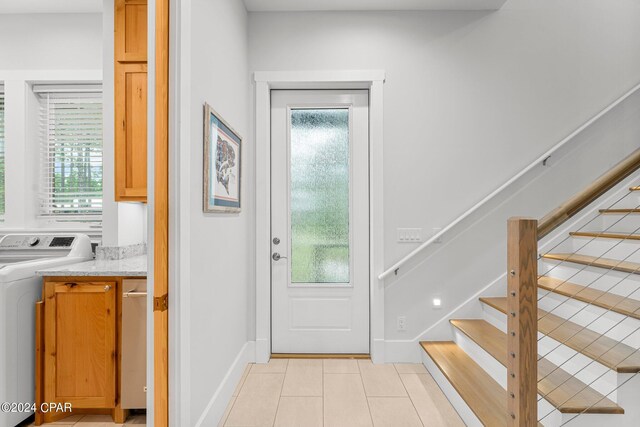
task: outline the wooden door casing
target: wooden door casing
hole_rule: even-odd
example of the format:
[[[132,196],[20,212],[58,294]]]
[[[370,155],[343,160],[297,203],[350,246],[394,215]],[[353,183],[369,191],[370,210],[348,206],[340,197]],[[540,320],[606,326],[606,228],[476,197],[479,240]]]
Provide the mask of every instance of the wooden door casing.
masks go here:
[[[154,245],[153,249],[154,265],[153,293],[154,297],[154,400],[154,427],[165,427],[169,426],[169,313],[168,309],[169,285],[169,118],[169,0],[157,0],[155,4],[155,21],[156,25],[155,42],[155,154],[154,177]]]

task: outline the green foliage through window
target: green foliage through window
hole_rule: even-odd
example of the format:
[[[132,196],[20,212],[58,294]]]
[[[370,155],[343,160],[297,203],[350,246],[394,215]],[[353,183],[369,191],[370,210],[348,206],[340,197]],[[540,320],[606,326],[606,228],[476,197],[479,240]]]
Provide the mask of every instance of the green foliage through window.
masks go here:
[[[42,216],[52,217],[58,221],[100,222],[102,212],[102,182],[103,178],[102,157],[102,104],[101,93],[65,93],[40,93],[42,105],[41,121],[42,125],[42,189],[40,203]]]
[[[296,283],[349,283],[350,279],[349,182],[349,109],[292,109],[291,114],[290,146],[291,160],[290,180],[291,190],[290,198],[291,220],[291,282]]]

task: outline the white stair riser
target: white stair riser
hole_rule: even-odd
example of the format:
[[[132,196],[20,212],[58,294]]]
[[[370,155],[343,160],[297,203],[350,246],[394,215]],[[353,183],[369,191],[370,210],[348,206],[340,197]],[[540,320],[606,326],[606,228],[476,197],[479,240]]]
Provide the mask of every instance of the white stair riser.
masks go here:
[[[595,267],[587,267],[571,263],[566,263],[558,264],[552,261],[544,261],[539,263],[539,274],[581,285],[627,297],[640,300],[640,275],[608,270]]]
[[[616,372],[586,356],[551,338],[539,333],[538,349],[538,353],[546,358],[557,366],[570,373],[589,386],[604,395],[614,392],[609,398],[614,401],[616,400],[615,392],[618,382]],[[507,329],[506,316],[501,312],[485,304],[483,308],[483,318],[496,327],[506,333]]]
[[[601,427],[605,426],[626,427],[637,427],[640,423],[640,388],[640,375],[622,374],[618,376],[619,382],[618,397],[619,395],[618,403],[625,411],[624,415],[592,415],[586,416],[583,414],[568,416],[564,416],[567,427]]]
[[[568,298],[551,292],[541,290],[538,292],[539,298],[539,308],[577,324],[621,342],[635,348],[640,348],[640,320],[633,318],[593,305],[587,304],[572,298]]]
[[[571,374],[592,388],[604,395],[609,395],[610,399],[616,401],[616,390],[618,373],[604,365],[579,352],[574,350],[558,341],[546,336],[539,334],[538,349],[539,355],[544,357],[565,371]]]
[[[422,351],[422,361],[424,365],[436,382],[463,421],[467,427],[483,427],[483,425],[466,403],[447,379],[442,372],[433,361],[426,352]]]
[[[629,240],[606,238],[580,237],[571,237],[572,245],[569,252],[578,254],[632,262],[640,262],[640,240]]]
[[[465,334],[456,328],[452,326],[454,330],[454,335],[456,343],[460,347],[498,383],[506,390],[507,388],[507,371],[505,367]],[[550,419],[559,418],[560,414],[550,403],[538,395],[538,419],[550,414],[549,418]],[[561,425],[549,423],[544,425],[547,427],[554,425]],[[555,417],[551,415],[552,412],[558,412]]]
[[[604,214],[599,217],[599,221],[598,228],[591,228],[593,223],[583,229],[589,227],[589,231],[600,231],[609,230],[613,232],[618,232],[629,233],[637,229],[640,225],[640,214],[636,213],[629,213],[625,214]],[[640,209],[640,207],[632,202],[619,207],[621,209]]]

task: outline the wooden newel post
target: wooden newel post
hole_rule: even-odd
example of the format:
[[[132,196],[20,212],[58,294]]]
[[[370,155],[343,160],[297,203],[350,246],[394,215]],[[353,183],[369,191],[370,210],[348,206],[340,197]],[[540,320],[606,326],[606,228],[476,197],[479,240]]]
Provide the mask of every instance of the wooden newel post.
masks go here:
[[[508,223],[508,261],[507,265],[508,287],[508,343],[507,348],[508,354],[507,375],[508,422],[510,426],[527,427],[537,426],[537,246],[537,220],[525,218],[509,218]]]

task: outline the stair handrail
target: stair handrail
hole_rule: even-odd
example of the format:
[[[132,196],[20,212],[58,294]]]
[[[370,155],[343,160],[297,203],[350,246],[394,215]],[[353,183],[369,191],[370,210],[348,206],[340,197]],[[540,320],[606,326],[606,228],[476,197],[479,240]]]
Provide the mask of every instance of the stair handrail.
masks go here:
[[[557,151],[579,134],[599,119],[632,95],[640,89],[640,82],[623,95],[610,104],[579,127],[566,137],[552,147],[526,167],[477,203],[471,208],[458,217],[452,222],[419,246],[383,272],[378,277],[379,280],[384,280],[393,274],[397,275],[400,268],[433,243],[440,240],[442,236],[476,211],[504,190],[540,164],[545,165],[548,159]]]
[[[606,172],[584,189],[576,194],[546,215],[539,221],[538,232],[539,240],[545,236],[612,188],[631,174],[640,168],[640,147]]]

